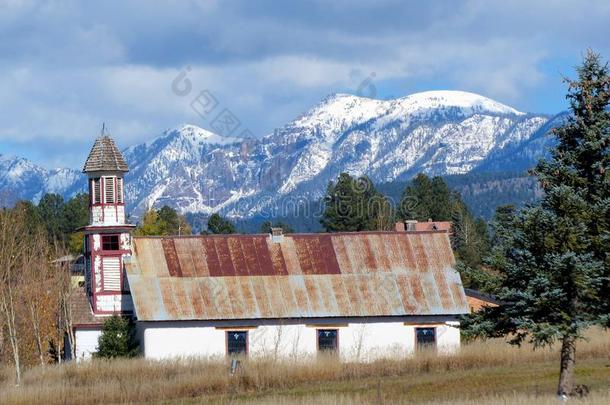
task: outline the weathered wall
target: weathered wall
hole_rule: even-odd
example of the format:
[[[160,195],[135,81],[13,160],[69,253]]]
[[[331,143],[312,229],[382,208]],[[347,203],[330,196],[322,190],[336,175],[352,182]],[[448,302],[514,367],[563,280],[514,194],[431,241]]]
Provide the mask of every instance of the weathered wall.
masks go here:
[[[261,325],[254,328],[222,327],[211,326],[208,322],[192,321],[188,322],[139,322],[139,334],[143,352],[147,358],[160,359],[175,357],[223,357],[226,353],[226,330],[249,330],[249,355],[254,357],[261,356],[277,356],[300,358],[313,356],[317,351],[317,329],[339,329],[339,352],[342,360],[352,360],[369,361],[383,357],[402,357],[414,352],[415,344],[415,328],[419,325],[406,325],[402,322],[348,323],[315,326],[302,324],[282,325]],[[420,325],[426,327],[436,326],[437,348],[440,353],[452,352],[459,348],[460,342],[459,324],[454,322]]]
[[[124,311],[133,312],[133,303],[131,295],[119,292],[113,293],[103,293],[102,284],[102,258],[104,255],[101,244],[101,234],[91,234],[92,243],[91,248],[91,255],[94,285],[92,288],[96,295],[95,300],[95,307],[96,311],[104,313],[120,311]],[[131,236],[127,231],[120,234],[120,249],[127,250],[131,249]],[[129,291],[126,276],[124,278],[125,293]],[[121,263],[130,255],[127,254],[121,254]],[[124,271],[122,273],[124,277]]]
[[[125,207],[122,205],[97,205],[91,207],[90,212],[90,226],[112,226],[121,225],[125,224]]]

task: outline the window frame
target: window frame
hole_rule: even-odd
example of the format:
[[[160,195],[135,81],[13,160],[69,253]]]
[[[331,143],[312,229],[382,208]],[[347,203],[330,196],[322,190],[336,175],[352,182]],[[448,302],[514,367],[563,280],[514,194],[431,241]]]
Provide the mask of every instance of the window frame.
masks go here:
[[[415,327],[414,330],[415,348],[417,351],[426,350],[436,350],[438,342],[437,339],[437,326],[423,326],[419,327]],[[418,330],[429,329],[433,331],[434,339],[434,343],[421,344],[419,343],[418,334]]]
[[[226,355],[227,357],[232,356],[248,356],[249,352],[249,336],[250,338],[249,330],[233,329],[235,330],[225,330],[225,343]],[[231,353],[229,350],[229,335],[235,333],[245,334],[245,346],[243,352]]]
[[[316,345],[318,353],[330,354],[339,352],[339,328],[320,328],[316,330]],[[335,333],[334,349],[321,349],[320,344],[320,339],[321,333],[325,332],[327,331],[331,331]]]
[[[120,235],[118,234],[102,234],[101,237],[101,250],[105,252],[120,252],[122,249],[121,250]],[[104,239],[107,238],[116,238],[116,249],[106,249]],[[109,242],[112,243],[114,242]]]

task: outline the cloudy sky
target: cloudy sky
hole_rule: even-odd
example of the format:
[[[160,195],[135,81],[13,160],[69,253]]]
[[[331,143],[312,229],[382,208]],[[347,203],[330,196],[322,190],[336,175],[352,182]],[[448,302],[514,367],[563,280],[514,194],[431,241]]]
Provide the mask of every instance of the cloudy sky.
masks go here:
[[[200,116],[190,107],[194,100],[212,100],[218,109],[230,111],[241,123],[234,136],[245,130],[259,137],[288,122],[330,93],[341,92],[386,98],[432,89],[456,89],[480,93],[523,111],[553,113],[565,108],[563,76],[573,76],[573,69],[588,46],[610,59],[610,1],[441,1],[431,2],[335,0],[298,2],[254,1],[205,1],[179,2],[115,1],[93,2],[0,0],[0,154],[21,155],[47,167],[64,166],[79,167],[104,121],[122,148],[152,138],[165,130],[187,122],[209,129],[214,116]]]

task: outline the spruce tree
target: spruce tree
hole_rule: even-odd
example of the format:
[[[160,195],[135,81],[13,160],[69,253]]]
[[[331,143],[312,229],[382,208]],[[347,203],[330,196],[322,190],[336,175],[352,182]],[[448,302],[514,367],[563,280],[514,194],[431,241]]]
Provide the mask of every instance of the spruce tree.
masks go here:
[[[231,234],[236,233],[236,229],[234,224],[232,222],[216,213],[213,213],[208,220],[208,231],[213,234]]]
[[[452,219],[452,204],[455,197],[442,177],[436,176],[431,179],[426,175],[420,172],[411,182],[404,191],[401,200],[398,216],[403,219],[412,219],[420,221],[426,221],[429,219],[436,221],[448,221]]]
[[[496,264],[504,277],[498,293],[502,306],[489,308],[465,320],[466,331],[472,334],[492,336],[511,335],[515,345],[529,339],[536,346],[560,343],[560,374],[557,392],[562,397],[573,394],[576,344],[591,325],[610,326],[610,297],[609,293],[610,267],[610,115],[608,108],[610,97],[610,79],[607,65],[601,61],[599,56],[589,50],[578,70],[578,80],[568,81],[571,116],[566,124],[552,132],[558,140],[549,160],[541,160],[534,171],[544,192],[544,196],[538,205],[525,208],[511,221],[512,233],[507,235],[505,259]]]
[[[139,353],[139,346],[135,336],[136,331],[134,322],[131,317],[125,317],[114,315],[105,320],[102,328],[102,332],[98,341],[98,350],[94,353],[94,357],[103,358],[132,357],[136,357]]]
[[[346,173],[341,173],[336,183],[329,183],[326,194],[324,211],[320,222],[327,232],[349,232],[373,230],[389,230],[393,223],[393,213],[390,203],[382,194],[378,192],[371,180],[365,176],[354,178]]]

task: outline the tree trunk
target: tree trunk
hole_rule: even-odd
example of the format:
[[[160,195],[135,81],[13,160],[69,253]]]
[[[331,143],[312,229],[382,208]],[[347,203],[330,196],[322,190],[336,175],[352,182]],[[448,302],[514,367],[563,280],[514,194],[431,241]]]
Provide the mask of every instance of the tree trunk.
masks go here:
[[[574,377],[575,361],[575,355],[576,349],[574,336],[564,336],[562,342],[560,366],[560,376],[557,394],[560,396],[569,396],[573,394],[575,381]]]
[[[40,329],[40,323],[37,310],[34,303],[30,303],[29,308],[30,306],[30,313],[32,326],[36,342],[37,349],[41,366],[44,367],[45,363],[44,351],[43,346]]]

